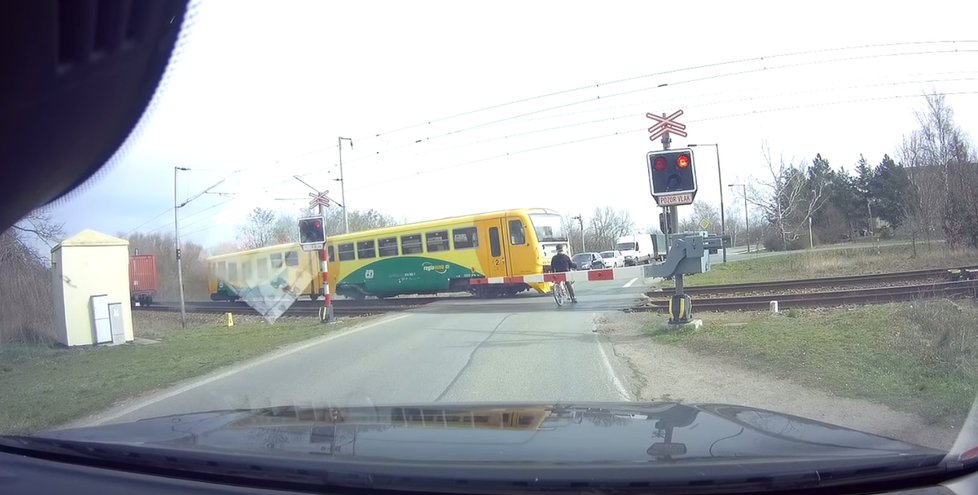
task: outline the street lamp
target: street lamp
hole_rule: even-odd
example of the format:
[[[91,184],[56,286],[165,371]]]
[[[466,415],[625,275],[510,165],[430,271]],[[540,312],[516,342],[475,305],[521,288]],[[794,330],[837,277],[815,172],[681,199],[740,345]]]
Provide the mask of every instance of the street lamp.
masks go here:
[[[705,143],[703,144],[688,144],[687,147],[707,146],[711,146],[715,148],[717,159],[718,182],[719,186],[720,202],[721,228],[721,237],[725,237],[725,216],[723,194],[723,184],[718,143]],[[725,243],[722,243],[722,259],[724,263],[727,261],[727,252]]]
[[[343,212],[345,233],[349,233],[349,225],[347,209],[345,197],[345,182],[343,176],[342,151],[342,142],[345,140],[349,141],[350,147],[352,150],[353,144],[352,138],[338,137],[339,164],[340,172],[340,178],[338,179],[341,183],[341,197]]]
[[[582,246],[582,252],[586,252],[586,250],[584,236],[583,222],[582,215],[578,215],[571,218],[579,221],[580,228],[581,234],[582,240],[581,238]]]
[[[747,207],[746,184],[731,184],[727,187],[742,187],[743,191],[745,214],[745,228],[747,236],[747,253],[750,253],[750,240],[749,221],[749,217]]]

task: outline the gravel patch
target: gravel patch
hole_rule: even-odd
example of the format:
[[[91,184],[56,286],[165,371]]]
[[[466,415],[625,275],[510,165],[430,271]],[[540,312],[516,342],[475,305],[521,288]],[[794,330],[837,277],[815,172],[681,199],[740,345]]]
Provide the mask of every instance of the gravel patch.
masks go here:
[[[597,319],[597,330],[608,338],[616,354],[631,371],[631,376],[626,377],[630,390],[638,401],[664,400],[668,401],[724,403],[749,406],[782,412],[939,449],[949,449],[958,433],[958,429],[929,425],[917,415],[899,411],[870,401],[848,398],[800,385],[790,380],[770,376],[744,367],[723,362],[720,358],[693,353],[683,349],[654,342],[643,330],[650,315],[634,313],[614,313]]]

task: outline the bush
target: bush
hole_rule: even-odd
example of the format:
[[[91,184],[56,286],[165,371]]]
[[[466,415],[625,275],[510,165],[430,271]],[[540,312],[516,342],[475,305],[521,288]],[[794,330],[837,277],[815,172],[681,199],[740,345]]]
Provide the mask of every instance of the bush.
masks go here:
[[[762,243],[767,251],[801,250],[808,246],[808,239],[799,237],[800,238],[788,242],[786,246],[782,242],[780,235],[776,232],[772,231],[767,231],[762,239]]]

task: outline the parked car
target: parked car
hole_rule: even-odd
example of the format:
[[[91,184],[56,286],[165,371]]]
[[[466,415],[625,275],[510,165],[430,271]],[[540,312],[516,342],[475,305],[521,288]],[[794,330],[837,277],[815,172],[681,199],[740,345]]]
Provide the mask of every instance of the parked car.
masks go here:
[[[572,258],[572,260],[575,264],[578,270],[588,270],[592,269],[595,262],[600,262],[601,258],[600,254],[595,252],[576,253]]]
[[[601,259],[601,263],[604,268],[612,268],[623,267],[625,263],[624,257],[621,251],[614,250],[600,252]]]

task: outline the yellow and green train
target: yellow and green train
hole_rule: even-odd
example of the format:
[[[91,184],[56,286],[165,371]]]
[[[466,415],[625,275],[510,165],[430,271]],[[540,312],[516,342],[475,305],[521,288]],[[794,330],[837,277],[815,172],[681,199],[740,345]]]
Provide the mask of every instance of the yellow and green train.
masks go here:
[[[469,280],[496,277],[512,277],[544,273],[559,244],[567,245],[560,214],[549,209],[514,209],[448,218],[328,237],[327,246],[330,293],[358,299],[370,296],[383,298],[406,294],[429,294],[451,292],[469,292],[479,296],[511,295],[531,289],[541,292],[549,292],[549,284],[501,283],[472,285]],[[285,244],[211,258],[212,269],[211,294],[212,299],[233,299],[245,286],[231,279],[230,264],[271,263],[271,255],[294,253],[300,258],[292,265],[287,265],[281,278],[294,286],[305,280],[304,273],[308,273],[309,281],[299,292],[314,299],[321,291],[321,278],[317,254],[302,252],[298,244]],[[240,266],[235,269],[237,275],[246,269]],[[257,272],[257,268],[247,268],[250,274]],[[225,263],[224,269],[214,263]]]

